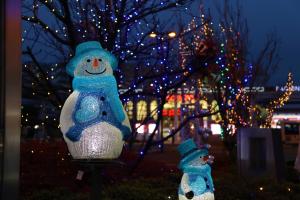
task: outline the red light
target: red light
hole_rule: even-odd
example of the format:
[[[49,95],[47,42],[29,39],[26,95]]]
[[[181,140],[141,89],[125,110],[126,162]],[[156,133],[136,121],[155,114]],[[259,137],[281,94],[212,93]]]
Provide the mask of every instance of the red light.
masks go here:
[[[163,112],[163,116],[166,117],[174,117],[175,115],[175,110],[173,109],[164,109]],[[177,109],[177,116],[180,116],[180,109]]]

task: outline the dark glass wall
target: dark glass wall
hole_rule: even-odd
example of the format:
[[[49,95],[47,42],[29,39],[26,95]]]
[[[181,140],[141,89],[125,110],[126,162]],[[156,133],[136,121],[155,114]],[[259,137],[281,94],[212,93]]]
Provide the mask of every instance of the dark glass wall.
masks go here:
[[[0,166],[1,170],[0,175],[0,200],[18,200],[19,176],[20,144],[20,120],[21,98],[21,13],[20,8],[21,0],[1,0],[0,3],[1,8],[0,13],[1,18],[0,23],[0,82],[0,128]]]
[[[3,151],[4,131],[4,12],[4,1],[0,1],[0,181],[0,194],[2,194],[3,172]]]

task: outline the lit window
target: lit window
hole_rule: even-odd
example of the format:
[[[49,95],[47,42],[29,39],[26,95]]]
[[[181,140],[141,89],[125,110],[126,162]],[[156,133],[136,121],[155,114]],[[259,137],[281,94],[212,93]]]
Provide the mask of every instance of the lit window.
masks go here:
[[[208,109],[208,105],[207,101],[203,100],[200,100],[201,109],[205,110]]]
[[[145,134],[145,125],[140,125],[142,124],[139,123],[135,124],[135,126],[136,130],[137,128],[137,133],[139,134],[143,134],[141,135]]]
[[[216,112],[220,109],[219,108],[218,104],[216,100],[213,100],[211,104],[211,112]],[[211,118],[214,122],[218,122],[221,121],[221,117],[220,113],[218,113],[216,114],[211,116]]]
[[[211,124],[211,130],[213,135],[220,135],[222,131],[221,126],[218,124]]]
[[[150,111],[154,120],[157,120],[158,115],[157,114],[157,105],[158,107],[157,102],[158,101],[154,100],[150,103]]]
[[[138,102],[137,105],[137,120],[140,121],[144,120],[146,118],[147,114],[147,102],[142,100]]]

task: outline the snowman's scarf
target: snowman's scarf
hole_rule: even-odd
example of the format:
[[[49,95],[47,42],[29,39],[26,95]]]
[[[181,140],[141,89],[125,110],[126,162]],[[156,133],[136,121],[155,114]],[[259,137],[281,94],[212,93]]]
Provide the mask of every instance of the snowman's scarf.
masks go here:
[[[211,169],[209,165],[210,164],[206,164],[204,165],[192,166],[190,165],[185,167],[183,170],[184,173],[195,173],[201,175],[205,175],[208,171],[210,174]]]
[[[94,76],[74,77],[72,84],[74,90],[78,90],[80,92],[93,92],[107,88],[117,87],[116,79],[115,79],[113,75],[110,75],[106,76],[100,76],[102,77]]]

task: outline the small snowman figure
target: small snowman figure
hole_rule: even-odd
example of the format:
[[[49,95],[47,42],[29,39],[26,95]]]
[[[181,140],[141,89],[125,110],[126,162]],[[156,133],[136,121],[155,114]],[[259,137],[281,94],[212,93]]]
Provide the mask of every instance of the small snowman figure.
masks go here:
[[[61,130],[71,155],[76,159],[114,159],[119,157],[123,147],[124,141],[130,136],[131,130],[130,124],[127,116],[118,95],[117,84],[116,80],[113,75],[113,70],[117,69],[117,60],[112,54],[102,48],[100,43],[95,41],[83,42],[77,46],[75,55],[66,66],[67,73],[74,77],[72,84],[73,91],[66,101],[62,109],[60,119]]]
[[[214,200],[214,193],[213,195],[214,190],[213,181],[211,175],[211,166],[207,163],[208,159],[208,153],[207,149],[198,149],[193,139],[188,139],[180,144],[178,148],[182,158],[180,162],[179,167],[184,173],[180,184],[178,192],[179,196],[179,200]]]

